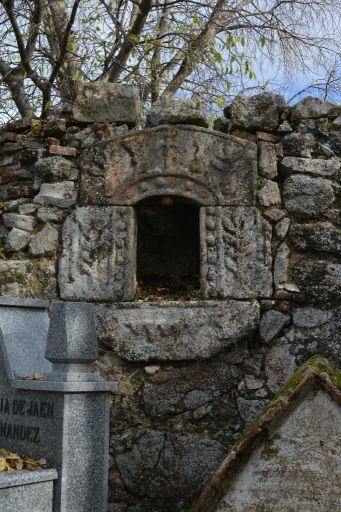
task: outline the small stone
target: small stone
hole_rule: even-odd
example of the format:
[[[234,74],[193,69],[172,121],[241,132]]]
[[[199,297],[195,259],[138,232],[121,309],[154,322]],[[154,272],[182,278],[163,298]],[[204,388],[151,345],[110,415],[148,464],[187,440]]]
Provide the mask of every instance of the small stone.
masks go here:
[[[289,218],[285,218],[276,224],[275,229],[275,233],[276,237],[280,240],[283,240],[285,237],[287,233],[290,226],[290,220]]]
[[[293,322],[296,327],[303,328],[312,328],[319,327],[325,324],[330,321],[333,315],[333,312],[329,310],[322,310],[317,308],[311,307],[305,307],[301,308],[295,308],[293,311]]]
[[[285,155],[298,157],[311,158],[312,154],[316,151],[317,145],[314,135],[311,133],[301,134],[303,133],[292,133],[292,134],[285,136],[283,140],[283,148]]]
[[[270,179],[277,177],[277,157],[275,148],[273,144],[267,142],[261,141],[258,146],[259,150],[259,154],[258,163],[259,174],[264,177]]]
[[[208,121],[204,113],[201,103],[196,99],[187,100],[172,98],[171,99],[161,100],[154,103],[151,110],[147,115],[147,126],[158,126],[164,124],[191,124],[204,127],[208,127]]]
[[[258,191],[258,195],[259,203],[263,206],[272,206],[281,204],[281,199],[280,192],[278,184],[270,180],[265,180],[264,186]]]
[[[260,335],[263,341],[267,344],[271,342],[281,331],[290,321],[290,316],[284,314],[278,311],[274,310],[269,310],[264,313],[261,319],[260,326]]]
[[[266,356],[265,363],[265,371],[267,378],[267,383],[269,388],[273,393],[277,393],[292,376],[295,372],[297,367],[295,357],[290,354],[289,347],[286,343],[285,345],[280,344],[272,347]]]
[[[4,213],[3,216],[3,222],[6,227],[11,228],[17,228],[26,231],[33,231],[37,224],[37,221],[35,217],[27,216],[14,213]]]
[[[298,216],[309,218],[317,217],[323,214],[333,203],[335,199],[333,189],[330,182],[321,178],[311,178],[307,176],[299,175],[292,175],[284,182],[283,189],[283,195],[285,207],[289,212]]]
[[[284,216],[285,218],[286,212],[283,210],[282,210],[275,208],[270,208],[272,209],[268,209],[264,212],[264,216],[271,220],[271,221],[276,222],[280,221]]]
[[[72,157],[77,155],[77,151],[76,148],[59,146],[55,145],[51,145],[50,147],[49,145],[48,152],[49,154],[67,156],[72,156]]]
[[[236,97],[232,104],[224,110],[224,114],[226,117],[230,117],[234,127],[248,130],[249,131],[255,131],[259,130],[264,131],[273,131],[277,129],[279,122],[281,113],[285,107],[285,102],[283,97],[272,93],[265,92],[252,97],[243,96],[241,95]]]
[[[5,247],[5,250],[9,252],[15,252],[23,250],[28,244],[30,242],[31,236],[28,232],[17,228],[13,228],[8,235]]]
[[[58,245],[58,230],[51,225],[47,223],[44,227],[39,233],[35,234],[31,237],[31,241],[29,245],[29,253],[33,256],[41,256],[54,254],[56,250]]]
[[[231,135],[236,136],[234,137],[240,138],[244,140],[248,140],[248,141],[256,143],[257,139],[256,135],[252,133],[242,130],[238,129],[234,129],[233,131],[232,129]]]
[[[334,120],[332,124],[332,128],[335,129],[340,129],[341,127],[341,115],[340,115],[335,119]]]
[[[148,366],[146,366],[145,365],[144,370],[147,375],[153,375],[159,371],[161,367],[162,366],[156,365],[152,365]]]
[[[288,279],[288,273],[290,250],[286,243],[282,243],[277,250],[274,265],[274,281],[276,289],[283,288],[286,283]]]
[[[43,127],[43,133],[45,137],[57,138],[61,138],[66,132],[66,120],[62,118],[56,118],[54,119],[49,119],[45,125]]]
[[[341,166],[339,159],[335,158],[327,159],[313,159],[293,157],[285,157],[280,164],[281,173],[286,176],[293,173],[304,173],[326,177],[332,177],[337,173]]]
[[[323,117],[328,117],[328,115],[335,106],[335,105],[329,102],[323,101],[315,97],[306,97],[301,101],[294,106],[291,110],[291,119],[296,122],[303,119],[317,119]]]
[[[42,183],[39,194],[35,197],[34,202],[38,204],[49,206],[56,206],[62,208],[68,208],[76,204],[77,197],[77,193],[74,182],[68,181],[54,183],[52,184]]]
[[[278,133],[284,134],[291,133],[292,131],[292,129],[290,125],[286,119],[278,128]]]
[[[340,254],[341,252],[341,229],[336,227],[330,222],[316,222],[309,224],[297,224],[293,225],[290,231],[290,239],[296,249],[303,251],[316,252],[322,252]]]
[[[38,219],[44,222],[62,222],[64,219],[64,211],[59,209],[60,208],[46,207],[42,207],[38,209],[37,214]]]
[[[56,138],[52,137],[47,137],[45,140],[45,144],[48,146],[52,145],[56,145],[59,146],[60,144],[60,140]]]
[[[245,387],[250,390],[257,390],[263,387],[263,382],[251,375],[248,374],[244,376]]]
[[[31,128],[32,126],[32,120],[28,118],[23,118],[18,120],[7,123],[6,128],[6,130],[13,132],[20,133],[25,131]]]
[[[44,158],[37,161],[35,165],[35,169],[39,176],[43,177],[45,181],[50,180],[54,180],[69,179],[74,169],[73,163],[66,159],[60,156],[56,156],[54,157]]]
[[[277,136],[271,133],[264,132],[260,131],[258,131],[257,134],[257,138],[259,141],[263,141],[271,143],[275,143],[277,140],[278,139]]]
[[[238,411],[244,422],[245,426],[249,426],[260,413],[267,404],[267,400],[247,400],[241,397],[237,397],[237,403]]]
[[[19,214],[25,215],[28,214],[33,214],[35,213],[37,209],[37,205],[30,203],[26,203],[28,204],[23,204],[18,206],[18,210]]]
[[[229,133],[230,123],[229,119],[228,119],[224,116],[222,116],[215,120],[214,124],[213,129],[223,133]]]

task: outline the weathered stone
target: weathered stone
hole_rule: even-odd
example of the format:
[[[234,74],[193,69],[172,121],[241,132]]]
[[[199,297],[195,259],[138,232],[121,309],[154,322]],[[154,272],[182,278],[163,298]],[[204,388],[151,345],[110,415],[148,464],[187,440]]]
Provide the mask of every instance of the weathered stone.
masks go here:
[[[198,100],[190,99],[192,100],[172,98],[171,99],[161,100],[154,103],[151,110],[147,115],[147,126],[153,127],[165,124],[191,124],[204,127],[208,127],[208,121],[205,115],[201,104]]]
[[[244,377],[244,379],[245,387],[250,390],[258,390],[263,387],[264,383],[253,375],[246,374]]]
[[[36,211],[38,207],[34,204],[32,203],[28,203],[26,204],[19,204],[18,207],[18,213],[22,215],[27,215],[34,214]]]
[[[43,222],[56,222],[58,223],[63,221],[66,214],[66,212],[56,207],[42,207],[38,209],[37,214],[37,218]]]
[[[324,260],[317,260],[310,258],[305,258],[303,261],[301,260],[292,266],[291,272],[294,282],[299,288],[304,295],[305,300],[324,303],[338,303],[341,299],[341,264]]]
[[[274,283],[276,289],[284,288],[287,283],[288,279],[288,273],[290,250],[286,243],[282,243],[277,250],[274,265]]]
[[[52,206],[63,208],[68,208],[76,204],[77,197],[77,193],[74,182],[70,181],[62,181],[64,182],[52,183],[44,183],[42,184],[38,195],[35,197],[34,202],[41,205]]]
[[[32,235],[30,244],[29,245],[29,253],[34,256],[50,255],[56,252],[58,244],[58,230],[51,225],[47,223],[39,233]]]
[[[81,165],[82,169],[81,196],[83,203],[102,205],[114,204],[119,205],[132,205],[147,197],[162,195],[177,195],[189,198],[202,205],[216,204],[227,205],[254,205],[257,172],[256,165],[256,145],[252,143],[213,131],[194,126],[176,125],[159,127],[136,132],[130,132],[109,142],[101,141],[84,153]]]
[[[274,145],[271,143],[260,141],[258,147],[259,151],[258,162],[258,170],[260,175],[266,178],[271,179],[277,177],[277,160],[276,151]]]
[[[220,463],[224,455],[224,447],[218,442],[210,439],[206,436],[192,435],[184,436],[143,429],[138,429],[126,439],[127,448],[121,453],[115,454],[115,461],[125,488],[130,490],[134,496],[138,496],[140,500],[147,496],[152,498],[152,504],[146,504],[144,510],[165,510],[164,502],[167,502],[167,510],[174,511],[189,505],[199,491],[203,483]],[[179,480],[179,468],[181,468],[181,477]]]
[[[37,224],[37,221],[35,217],[13,213],[4,213],[3,216],[3,222],[6,228],[17,228],[21,230],[29,231],[33,231]]]
[[[291,119],[296,122],[305,119],[310,119],[308,118],[317,119],[323,117],[328,117],[328,115],[335,106],[334,104],[321,100],[315,97],[306,97],[301,101],[294,106],[291,110]]]
[[[297,403],[269,429],[270,434],[253,448],[244,459],[244,464],[233,472],[229,472],[229,479],[219,506],[209,509],[218,512],[246,512],[269,511],[276,512],[300,510],[314,512],[326,512],[338,510],[340,500],[339,484],[340,472],[339,465],[340,451],[340,425],[341,415],[340,408],[336,401],[323,390],[309,392],[301,401]],[[220,489],[216,485],[215,490],[219,497]]]
[[[295,308],[293,311],[293,322],[296,327],[303,328],[310,328],[319,327],[325,324],[331,320],[333,313],[331,310],[324,310],[308,306],[306,307]]]
[[[88,123],[89,122],[103,122],[108,121],[123,124],[135,125],[140,116],[141,107],[138,89],[132,85],[115,83],[101,82],[94,82],[92,83],[85,83],[80,85],[76,99],[73,105],[73,116],[76,121]]]
[[[284,134],[291,133],[292,131],[292,129],[290,125],[287,120],[284,120],[280,125],[278,128],[278,133]]]
[[[259,141],[263,141],[273,143],[277,142],[278,138],[277,135],[270,133],[261,131],[257,131],[257,140]]]
[[[68,180],[73,172],[74,166],[72,162],[61,156],[52,156],[54,157],[40,159],[36,162],[35,167],[35,171],[46,181],[53,180],[51,181],[60,180]]]
[[[43,133],[45,137],[53,137],[59,138],[63,136],[66,132],[66,120],[62,118],[52,118],[47,121],[47,122],[43,127]]]
[[[289,212],[300,217],[311,218],[321,216],[333,203],[335,198],[332,186],[329,181],[321,178],[311,178],[306,176],[294,175],[286,179],[283,186],[283,195],[285,207]]]
[[[249,426],[264,408],[267,402],[266,400],[250,400],[238,396],[237,401],[238,411],[244,422],[244,426]]]
[[[314,153],[317,147],[317,143],[313,134],[311,133],[302,134],[300,133],[292,133],[292,134],[285,136],[283,140],[283,148],[285,155],[298,157],[311,158]]]
[[[270,180],[265,180],[262,187],[258,190],[258,197],[259,203],[263,206],[267,207],[271,206],[280,205],[281,203],[281,197],[279,187],[277,183]]]
[[[124,303],[109,306],[97,305],[96,310],[99,340],[111,348],[118,356],[131,361],[177,360],[192,360],[212,357],[221,351],[233,347],[238,341],[246,338],[254,333],[258,325],[259,313],[259,307],[256,303],[235,301],[217,302],[213,301],[195,302],[186,302]]]
[[[223,133],[229,133],[230,123],[229,119],[228,119],[224,116],[222,116],[215,120],[214,125],[214,130],[216,130]]]
[[[324,159],[312,159],[293,157],[285,157],[280,164],[281,174],[288,175],[294,173],[304,173],[326,177],[333,177],[337,173],[341,166],[339,159],[333,158],[328,160]]]
[[[296,249],[312,252],[323,252],[340,254],[341,250],[341,229],[336,227],[329,222],[318,222],[311,224],[294,224],[290,231],[290,239]]]
[[[104,208],[88,207],[79,208],[65,220],[63,230],[63,250],[59,267],[59,282],[61,297],[65,299],[121,300],[133,300],[135,293],[135,239],[134,212],[132,208],[122,207],[108,207]]]
[[[289,316],[275,310],[269,310],[264,313],[261,320],[260,325],[260,335],[262,339],[265,343],[269,343],[280,333],[284,326],[288,324],[290,320]]]
[[[264,213],[264,216],[268,218],[270,220],[274,222],[277,222],[284,218],[286,214],[286,212],[285,210],[281,210],[277,208],[269,208],[271,209],[267,209]]]
[[[271,238],[271,227],[268,222],[263,219],[255,208],[249,208],[237,207],[233,208],[223,207],[209,207],[202,209],[202,240],[204,241],[202,249],[202,276],[204,296],[210,298],[234,298],[269,297],[272,292],[272,277],[271,266],[272,262],[270,242]]]
[[[238,96],[227,109],[227,117],[230,117],[232,122],[235,127],[241,128],[252,131],[260,130],[269,131],[274,131],[278,126],[280,119],[280,115],[285,106],[284,97],[266,92],[252,97]]]
[[[5,296],[7,295],[15,297],[25,297],[34,296],[38,286],[32,287],[33,283],[32,275],[33,269],[33,263],[27,260],[8,260],[4,261],[0,259],[0,293]]]
[[[335,119],[334,120],[332,124],[332,128],[337,130],[341,128],[341,115],[340,115]]]
[[[287,217],[286,217],[276,224],[275,229],[275,233],[276,237],[280,240],[283,240],[287,234],[288,231],[290,226],[290,219]]]
[[[23,180],[29,180],[33,178],[33,175],[31,170],[26,168],[19,168],[17,169],[2,170],[0,174],[0,185],[11,183]]]
[[[277,393],[293,375],[297,368],[294,356],[290,352],[290,345],[281,343],[273,346],[267,354],[265,361],[265,372],[267,379],[267,384],[269,388],[273,393]]]
[[[77,155],[77,151],[76,148],[68,147],[61,146],[52,144],[48,148],[48,153],[52,155],[68,156],[73,157]]]
[[[11,252],[15,252],[23,250],[28,244],[32,236],[26,231],[20,230],[22,229],[13,228],[8,235],[5,247],[6,251]]]

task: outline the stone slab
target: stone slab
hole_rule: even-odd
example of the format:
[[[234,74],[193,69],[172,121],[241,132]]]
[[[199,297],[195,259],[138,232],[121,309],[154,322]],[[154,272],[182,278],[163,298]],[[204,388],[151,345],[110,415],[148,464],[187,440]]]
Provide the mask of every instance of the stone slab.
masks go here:
[[[49,323],[48,306],[48,301],[35,301],[31,299],[8,299],[2,298],[0,308],[0,326],[2,333],[12,372],[15,377],[20,377],[24,378],[36,373],[43,374],[51,371],[51,364],[45,357],[46,342]]]
[[[228,349],[232,347],[240,340],[247,338],[253,334],[257,328],[259,321],[259,305],[255,302],[226,301],[222,302],[207,301],[175,302],[149,303],[140,302],[105,305],[96,304],[96,314],[98,338],[103,343],[111,348],[116,354],[125,359],[131,361],[176,360],[194,360],[212,357],[224,349]]]
[[[256,144],[228,135],[195,126],[175,125],[159,127],[127,133],[110,141],[102,141],[85,151],[82,158],[81,199],[83,204],[110,205],[132,205],[146,197],[162,195],[176,195],[190,199],[202,205],[253,205],[255,201],[257,166],[257,151]]]
[[[141,106],[139,92],[135,86],[127,84],[111,83],[99,81],[101,82],[85,83],[79,84],[77,96],[73,104],[73,116],[76,121],[87,123],[96,122],[113,122],[121,124],[125,123],[133,125],[138,121],[141,113]]]
[[[62,299],[113,300],[133,300],[135,292],[135,233],[134,212],[132,208],[120,207],[107,207],[103,208],[91,207],[82,207],[77,209],[66,219],[63,229],[63,250],[59,265],[59,284]]]
[[[267,440],[255,448],[246,464],[231,482],[220,504],[215,508],[215,512],[249,512],[266,511],[277,512],[290,511],[329,512],[338,510],[341,498],[341,466],[340,462],[341,450],[341,410],[337,403],[323,391],[308,395],[277,427],[273,428]]]
[[[2,512],[24,511],[45,512],[53,512],[53,480],[50,475],[50,481],[48,479],[24,485],[19,482],[21,482],[20,478],[16,477],[17,483],[14,485],[3,488],[1,485],[1,474],[0,476],[0,508]],[[51,470],[45,470],[51,475]]]
[[[256,208],[230,207],[209,207],[201,209],[202,267],[202,290],[205,298],[224,298],[243,299],[261,297],[266,298],[271,296],[272,288],[271,225],[263,219]]]
[[[49,481],[58,479],[57,471],[54,469],[46,469],[42,470],[38,470],[34,471],[29,470],[25,470],[10,472],[0,472],[0,489],[8,488],[12,487],[28,485],[36,483]]]

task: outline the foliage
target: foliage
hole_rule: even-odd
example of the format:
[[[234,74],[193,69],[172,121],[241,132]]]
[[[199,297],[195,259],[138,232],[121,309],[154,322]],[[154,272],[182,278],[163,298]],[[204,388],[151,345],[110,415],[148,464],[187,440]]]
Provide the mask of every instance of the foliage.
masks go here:
[[[42,458],[38,460],[36,460],[30,456],[21,456],[17,454],[11,452],[3,448],[0,448],[0,472],[7,472],[15,470],[20,470],[24,469],[31,470],[43,469],[47,468],[47,464],[46,460]]]
[[[239,91],[266,87],[257,77],[254,69],[266,61],[274,68],[286,69],[289,73],[294,70],[309,71],[323,63],[328,77],[328,92],[339,83],[338,64],[340,49],[340,0],[217,0],[209,1],[202,0],[0,0],[0,33],[3,46],[0,58],[0,116],[4,120],[18,116],[31,117],[38,114],[45,118],[50,109],[62,102],[73,102],[79,81],[123,81],[138,84],[144,101],[148,103],[177,94],[189,95],[198,94],[210,104],[215,103],[220,107],[226,104],[226,98]]]

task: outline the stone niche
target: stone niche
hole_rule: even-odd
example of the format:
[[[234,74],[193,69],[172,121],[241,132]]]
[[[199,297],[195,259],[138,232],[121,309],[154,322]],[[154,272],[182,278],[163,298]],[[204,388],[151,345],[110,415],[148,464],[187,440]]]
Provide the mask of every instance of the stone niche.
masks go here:
[[[172,125],[126,133],[110,141],[100,141],[83,153],[81,167],[81,203],[66,220],[63,229],[63,247],[59,267],[59,286],[62,300],[82,300],[111,303],[100,309],[100,339],[115,349],[123,357],[132,360],[166,359],[171,354],[174,359],[209,357],[223,348],[254,332],[258,324],[259,308],[254,299],[272,297],[271,227],[255,206],[257,174],[257,151],[255,143],[202,128],[183,125]],[[165,295],[153,310],[140,301],[139,292],[147,280],[159,291],[178,283],[188,285],[191,291],[186,307],[170,306],[170,300],[180,300],[173,294]],[[205,325],[209,317],[206,340],[193,346],[192,339],[197,325]],[[220,306],[213,301],[225,299],[225,303]],[[244,316],[249,320],[243,324],[239,319]],[[153,301],[153,293],[143,299]],[[124,307],[117,307],[120,302],[129,303]],[[220,320],[223,315],[230,321]]]
[[[157,218],[149,232],[147,223],[152,224],[151,218],[144,223],[144,244],[154,236],[155,255],[149,246],[150,265],[159,265],[168,258],[168,268],[178,268],[180,256],[173,249],[170,235],[183,239],[179,251],[192,260],[200,279],[200,299],[249,299],[270,296],[272,291],[271,264],[271,228],[254,206],[256,189],[256,147],[254,143],[201,128],[189,126],[162,127],[126,134],[111,141],[98,143],[83,155],[81,188],[82,206],[77,208],[65,222],[63,232],[63,250],[59,272],[59,284],[62,298],[110,301],[134,301],[136,292],[137,253],[142,261],[138,228],[142,230],[141,205],[145,204],[145,216],[153,206],[148,201],[159,202],[160,208],[154,205],[154,216],[162,216],[162,202],[168,211],[160,221],[163,233],[157,235]],[[198,245],[196,255],[192,253],[194,245]],[[174,262],[170,260],[170,252],[174,252]],[[189,215],[196,217],[189,223]],[[167,250],[156,252],[167,245]],[[177,214],[168,213],[177,208]]]

